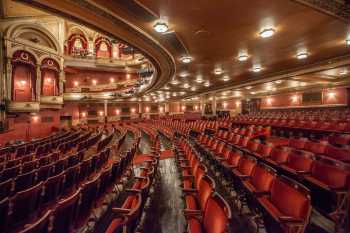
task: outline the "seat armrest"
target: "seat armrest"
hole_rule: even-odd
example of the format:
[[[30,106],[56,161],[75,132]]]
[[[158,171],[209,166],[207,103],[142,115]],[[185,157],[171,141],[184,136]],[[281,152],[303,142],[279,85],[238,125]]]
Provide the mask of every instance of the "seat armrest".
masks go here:
[[[300,175],[307,175],[311,173],[308,171],[298,171],[296,172]]]
[[[130,211],[130,209],[120,208],[115,208],[117,207],[113,208],[112,207],[112,212],[116,214],[125,215],[127,215]]]
[[[191,194],[196,193],[199,191],[197,189],[191,188],[183,188],[182,191],[186,193],[193,193]]]
[[[301,223],[303,222],[302,219],[296,218],[289,216],[279,216],[278,219],[282,222],[292,222]]]
[[[241,174],[243,175],[238,175],[239,178],[245,180],[249,179],[251,177],[247,175],[245,175]]]
[[[125,189],[125,191],[129,193],[133,193],[138,194],[136,193],[141,193],[141,190],[139,189]]]
[[[185,217],[189,216],[193,216],[193,217],[197,216],[201,216],[202,215],[202,211],[200,210],[193,210],[189,209],[185,209],[183,210]]]
[[[271,193],[268,191],[254,191],[253,194],[254,194],[260,197],[261,196],[268,195]]]
[[[219,161],[223,161],[227,160],[227,158],[217,157],[214,158]]]
[[[135,179],[142,180],[146,179],[146,177],[138,176],[134,176],[133,178]]]
[[[193,167],[187,165],[185,166],[181,166],[182,169],[189,169]]]
[[[182,176],[182,179],[192,179],[195,177],[192,175],[186,175]]]

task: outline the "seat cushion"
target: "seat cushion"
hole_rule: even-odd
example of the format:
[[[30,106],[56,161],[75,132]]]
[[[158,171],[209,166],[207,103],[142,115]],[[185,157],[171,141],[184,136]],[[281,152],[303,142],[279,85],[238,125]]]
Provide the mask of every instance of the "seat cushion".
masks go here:
[[[203,232],[202,227],[200,223],[197,219],[196,219],[193,218],[188,221],[188,233],[204,233],[204,230]]]
[[[190,195],[186,195],[185,199],[186,203],[186,209],[197,210],[198,210],[198,206],[196,200],[196,198],[194,196]]]
[[[111,233],[115,232],[118,227],[123,227],[121,226],[122,220],[121,218],[115,218],[117,219],[113,219],[112,221],[105,232],[106,233]]]
[[[189,180],[184,180],[183,183],[183,187],[186,188],[192,188],[193,187],[193,183]]]
[[[270,201],[268,197],[264,196],[265,197],[258,198],[258,200],[262,207],[277,221],[279,221],[279,217],[284,215],[270,202]]]

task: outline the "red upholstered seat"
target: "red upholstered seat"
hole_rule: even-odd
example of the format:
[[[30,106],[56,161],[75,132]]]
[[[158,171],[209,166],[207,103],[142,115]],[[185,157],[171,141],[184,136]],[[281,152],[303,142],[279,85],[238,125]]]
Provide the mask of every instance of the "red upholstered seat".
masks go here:
[[[345,162],[350,162],[350,150],[348,149],[336,147],[334,146],[328,145],[325,150],[325,155],[334,159]]]
[[[255,166],[250,178],[250,179],[247,180],[243,182],[243,184],[248,191],[254,194],[262,194],[266,193],[270,190],[272,183],[276,176],[275,172],[270,168],[264,165],[260,164],[256,166]]]
[[[315,154],[324,154],[325,151],[327,146],[327,143],[323,142],[323,143],[307,141],[305,144],[304,149],[305,150]]]
[[[258,148],[254,153],[253,152],[254,156],[258,157],[263,158],[269,157],[271,152],[273,148],[271,144],[259,144]]]
[[[257,162],[256,161],[256,160],[250,157],[246,156],[242,156],[242,157],[239,162],[237,169],[233,170],[233,173],[236,177],[241,178],[246,178],[250,177]]]
[[[212,193],[215,189],[215,182],[208,176],[204,176],[200,179],[198,188],[194,190],[188,189],[186,189],[182,190],[186,193],[185,201],[186,199],[186,209],[198,210],[203,209],[204,209],[208,199]]]
[[[33,223],[28,227],[21,231],[19,232],[22,233],[45,233],[50,232],[49,230],[52,217],[52,212],[53,211],[49,210],[41,216],[38,220]]]
[[[312,156],[310,155],[295,152],[291,152],[288,156],[287,162],[281,165],[281,168],[285,170],[294,174],[305,174],[310,172],[314,160]]]
[[[208,200],[207,204],[202,217],[202,221],[199,220],[198,216],[194,215],[187,215],[186,217],[188,221],[188,229],[187,229],[189,233],[229,233],[228,224],[231,217],[231,213],[230,208],[226,201],[218,194],[214,192]]]
[[[270,157],[264,159],[271,164],[276,166],[284,163],[287,162],[288,156],[289,155],[288,150],[276,148],[273,148],[271,152]]]
[[[227,160],[222,162],[222,165],[228,169],[233,169],[237,168],[241,158],[242,158],[242,156],[241,152],[237,151],[233,151],[231,154],[230,152],[230,156]]]
[[[306,139],[299,139],[291,138],[289,141],[289,146],[296,149],[302,149],[304,148],[306,143]]]
[[[258,198],[259,202],[263,208],[275,221],[279,223],[284,232],[289,233],[300,232],[304,232],[310,216],[311,208],[310,198],[307,189],[295,182],[283,177],[274,180],[272,185],[270,195]]]

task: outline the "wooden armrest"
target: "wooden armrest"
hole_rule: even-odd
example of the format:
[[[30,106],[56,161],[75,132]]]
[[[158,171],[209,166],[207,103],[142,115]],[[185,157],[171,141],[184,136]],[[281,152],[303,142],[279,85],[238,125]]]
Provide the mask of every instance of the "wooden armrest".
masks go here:
[[[141,190],[139,189],[125,189],[125,191],[129,193],[133,193],[138,194],[136,193],[141,193]]]
[[[183,188],[182,191],[186,193],[193,193],[191,194],[196,193],[199,191],[197,189],[191,188]]]
[[[123,215],[124,214],[125,215],[129,213],[130,211],[130,209],[120,208],[115,208],[117,207],[113,208],[112,209],[113,214],[114,213]]]
[[[279,216],[278,219],[282,222],[293,222],[300,223],[303,221],[300,219],[289,216]]]

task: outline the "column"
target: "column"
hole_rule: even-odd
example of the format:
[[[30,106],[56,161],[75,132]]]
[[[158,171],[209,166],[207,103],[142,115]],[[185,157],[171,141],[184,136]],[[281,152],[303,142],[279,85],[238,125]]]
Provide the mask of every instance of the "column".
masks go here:
[[[63,95],[64,91],[65,73],[62,69],[59,74],[59,94],[60,96]]]
[[[204,97],[202,94],[200,97],[200,106],[199,106],[201,111],[201,115],[204,116],[205,114],[205,104]]]
[[[142,105],[139,101],[138,106],[138,113],[140,114],[138,114],[141,119],[142,117]]]
[[[104,120],[106,124],[108,121],[108,100],[104,100]]]
[[[212,97],[212,111],[214,116],[216,116],[217,104],[216,97],[216,93],[214,93]]]
[[[8,100],[11,100],[12,86],[12,69],[11,58],[7,58],[6,71],[6,79],[4,87],[7,87],[5,88],[4,89],[4,95],[7,96]]]
[[[35,86],[36,94],[36,99],[33,101],[40,101],[41,91],[41,73],[40,64],[37,64],[36,67],[36,88]]]

